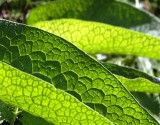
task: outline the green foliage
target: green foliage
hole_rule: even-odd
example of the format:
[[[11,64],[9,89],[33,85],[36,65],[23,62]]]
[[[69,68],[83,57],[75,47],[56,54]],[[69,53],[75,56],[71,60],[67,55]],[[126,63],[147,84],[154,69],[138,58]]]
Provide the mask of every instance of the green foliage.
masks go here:
[[[1,6],[5,1],[6,0],[1,0],[0,3]]]
[[[91,124],[95,125],[108,124],[149,124],[157,125],[158,123],[133,97],[127,89],[131,91],[148,92],[159,92],[159,80],[142,72],[130,68],[122,67],[116,65],[103,63],[103,65],[95,60],[85,53],[91,54],[104,53],[111,53],[133,55],[140,55],[160,60],[159,51],[160,39],[155,37],[109,25],[110,24],[134,29],[133,26],[141,32],[142,24],[149,24],[149,31],[154,22],[158,24],[159,20],[147,13],[136,9],[130,5],[116,1],[80,0],[62,0],[40,6],[32,10],[28,16],[27,23],[45,30],[45,31],[25,25],[15,23],[3,20],[0,20],[0,91],[0,100],[6,104],[17,107],[23,110],[21,114],[22,118],[20,120],[23,125],[40,124],[44,125],[53,124],[63,124],[68,125],[73,124],[77,125],[84,124]],[[76,19],[57,19],[59,18],[78,18]],[[133,15],[139,17],[134,20]],[[29,118],[31,122],[25,121]],[[125,18],[121,15],[125,13]],[[35,122],[39,120],[40,123]]]
[[[42,117],[37,117],[28,113],[23,111],[21,114],[22,119],[21,117],[20,120],[22,124],[23,125],[55,125],[49,122],[44,119],[40,118]]]
[[[117,26],[125,27],[126,28],[130,28],[137,31],[144,32],[148,32],[151,30],[156,30],[160,34],[159,30],[160,28],[158,24],[160,23],[159,19],[149,13],[142,10],[140,10],[134,7],[130,4],[122,2],[115,0],[58,0],[54,2],[46,5],[39,6],[36,8],[32,9],[32,10],[28,16],[26,22],[28,24],[34,24],[40,21],[53,20],[53,19],[66,18],[72,18],[81,19],[89,21],[93,21],[98,22],[105,23]]]
[[[157,78],[149,75],[141,71],[131,68],[117,65],[109,63],[103,63],[104,66],[110,71],[114,74],[115,74],[118,79],[123,83],[125,87],[131,91],[136,92],[134,91],[142,92],[159,93],[160,93],[160,80]]]
[[[0,102],[0,120],[5,120],[11,123],[11,122],[15,120],[14,118],[16,117],[16,114],[14,114],[14,107],[12,107],[8,105],[7,105],[1,101]]]
[[[4,63],[0,62],[0,85],[1,83],[0,90],[1,88],[0,99],[3,101],[13,105],[21,108],[24,110],[28,111],[33,114],[41,117],[46,119],[46,120],[56,124],[63,124],[63,123],[71,125],[74,124],[74,125],[85,124],[95,124],[99,125],[104,124],[109,124],[109,125],[113,124],[106,119],[81,103],[76,99],[68,94],[62,91],[57,89],[52,85],[43,81],[43,80],[34,77],[28,74],[23,73],[18,70],[11,67]]]
[[[160,48],[160,39],[158,38],[136,32],[130,31],[122,28],[116,27],[110,25],[94,22],[85,21],[73,19],[56,19],[58,20],[40,22],[34,25],[35,26],[62,37],[69,41],[70,41],[81,49],[90,54],[103,53],[105,54],[112,53],[132,55],[136,55],[148,57],[160,60],[160,52],[158,51]]]
[[[75,0],[64,0],[55,2],[52,3],[47,5],[43,5],[36,8],[31,11],[33,12],[30,13],[28,18],[27,21],[28,24],[33,24],[40,21],[49,20],[60,18],[73,18],[86,20],[95,21],[106,23],[114,25],[118,25],[126,27],[131,27],[146,23],[148,23],[153,19],[149,16],[146,16],[147,14],[125,3],[122,3],[115,0],[111,1],[112,0]],[[138,16],[139,17],[137,21],[136,17],[135,19],[134,16]],[[123,21],[126,20],[127,18],[127,21]],[[118,17],[118,21],[117,19]]]
[[[8,27],[8,30],[1,30],[1,37],[0,41],[1,45],[1,60],[21,70],[36,76],[47,81],[52,83],[55,87],[63,90],[71,94],[76,97],[85,104],[89,106],[107,118],[111,121],[115,123],[121,124],[134,123],[132,124],[146,123],[146,119],[150,119],[151,124],[156,123],[148,113],[144,109],[140,107],[130,94],[116,78],[107,70],[98,63],[83,52],[78,49],[73,45],[64,40],[46,32],[30,27],[1,20],[0,24],[0,28]],[[13,85],[14,87],[10,89],[7,84],[6,87],[1,88],[5,93],[1,92],[1,100],[9,102],[12,104],[32,113],[40,113],[39,116],[43,117],[39,110],[30,111],[26,105],[34,104],[34,100],[27,103],[24,99],[20,99],[25,97],[24,93],[26,93],[29,98],[34,98],[29,92],[33,91],[32,85],[32,81],[23,81],[26,79],[30,79],[26,73],[22,78],[19,76],[14,76],[15,72],[12,76],[12,72],[8,73],[4,73],[5,71],[3,67],[4,63],[1,67],[1,81],[2,85],[7,83]],[[22,80],[24,86],[16,89],[15,84],[12,79],[12,78],[17,77],[21,80],[24,76],[28,77]],[[20,98],[19,100],[21,103],[16,104],[10,99],[13,93],[18,94]],[[42,90],[40,91],[45,91],[46,86],[42,83],[38,83],[38,84]],[[11,76],[10,81],[5,74]],[[22,90],[29,87],[32,90]],[[5,83],[5,78],[10,82]],[[35,100],[40,96],[35,95]],[[27,85],[31,83],[31,88]],[[6,91],[11,91],[7,95]],[[12,71],[10,68],[6,71]],[[9,90],[5,90],[4,88],[8,88]],[[32,93],[36,93],[37,89]],[[56,123],[55,120],[51,122]],[[44,115],[48,114],[47,111]],[[139,115],[143,113],[143,116]],[[7,97],[3,96],[6,94]],[[16,82],[20,84],[22,83]],[[16,93],[21,92],[23,93]]]

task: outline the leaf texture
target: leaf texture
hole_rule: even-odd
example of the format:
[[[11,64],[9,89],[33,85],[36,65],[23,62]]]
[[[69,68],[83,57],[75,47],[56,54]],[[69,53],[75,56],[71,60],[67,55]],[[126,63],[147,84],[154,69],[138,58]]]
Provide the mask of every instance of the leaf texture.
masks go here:
[[[109,24],[122,26],[127,28],[150,22],[153,19],[146,12],[139,10],[128,4],[119,2],[120,1],[112,0],[114,1],[108,0],[60,0],[48,4],[46,5],[39,6],[33,9],[32,10],[29,15],[27,19],[27,24],[33,24],[40,21],[49,20],[60,18],[74,18],[101,22]],[[139,18],[132,18],[136,16]],[[128,19],[127,20],[127,21],[124,20]]]
[[[102,63],[106,68],[114,74],[116,75],[116,76],[126,87],[128,89],[131,91],[145,92],[154,93],[159,93],[160,91],[160,80],[157,78],[153,76],[148,75],[148,74],[138,70],[132,68],[121,66],[115,64],[107,63]]]
[[[27,21],[30,24],[37,22],[41,20],[48,20],[60,18],[78,18],[86,20],[97,21],[114,25],[130,28],[134,30],[152,34],[156,32],[157,36],[159,36],[159,19],[155,17],[151,14],[144,12],[146,11],[139,10],[131,5],[118,1],[108,1],[110,0],[100,2],[95,0],[87,0],[87,2],[77,0],[74,2],[71,0],[66,1],[54,2],[51,4],[44,5],[36,8],[31,11]],[[56,23],[58,20],[56,21],[46,22],[42,22],[35,25],[35,26],[51,32],[61,36],[68,40],[73,42],[76,45],[87,52],[92,54],[95,53],[114,53],[129,54],[145,56],[156,59],[159,59],[159,53],[157,54],[159,47],[157,47],[159,44],[159,39],[150,41],[151,37],[146,37],[146,39],[140,39],[140,35],[137,35],[134,33],[129,34],[122,30],[118,31],[115,31],[120,29],[106,28],[102,29],[102,27],[90,26],[93,24],[84,25],[86,24],[81,24],[81,26],[79,24],[75,24],[76,22],[72,21],[68,21],[68,20]],[[139,82],[143,83],[139,89],[135,88],[134,84],[129,84],[128,88],[131,90],[152,92],[154,89],[157,93],[159,90],[159,85],[152,84],[147,80],[142,78],[138,78],[134,80],[126,79],[121,77],[121,80],[127,84],[126,81],[135,83]],[[94,18],[92,17],[94,10],[97,7],[98,8],[96,14],[94,14]],[[53,11],[53,13],[48,15],[47,16],[46,11]],[[60,8],[64,8],[63,14],[59,12]],[[43,13],[43,16],[38,16],[38,13]],[[143,82],[147,83],[147,86],[149,85],[149,87],[145,87],[146,86]],[[128,39],[129,43],[125,47]],[[93,28],[88,29],[85,27],[91,27]],[[33,20],[38,17],[37,21]],[[136,53],[134,49],[138,49]],[[140,24],[135,24],[136,21]],[[88,10],[93,7],[94,9]],[[63,7],[67,4],[67,7]],[[131,24],[127,23],[131,21]],[[152,85],[152,91],[150,88]],[[127,17],[127,22],[125,21]],[[141,54],[145,52],[146,54]],[[149,55],[148,53],[153,53]],[[78,23],[83,23],[81,22],[77,22]],[[141,38],[143,37],[141,34]],[[154,48],[156,49],[154,52]],[[113,35],[116,34],[117,36]],[[104,32],[105,29],[105,34]],[[126,49],[123,48],[128,48]]]
[[[156,37],[151,36],[136,32],[118,27],[111,26],[106,24],[87,21],[72,19],[57,19],[59,20],[46,21],[40,22],[34,25],[34,26],[55,34],[62,37],[71,42],[86,52],[91,54],[102,53],[107,54],[111,53],[118,54],[123,54],[130,55],[143,56],[160,60],[160,50],[159,52],[160,46],[160,39]]]
[[[46,21],[40,22],[34,25],[35,26],[62,37],[70,41],[77,46],[86,52],[91,54],[102,53],[113,53],[133,55],[137,55],[144,56],[160,60],[159,54],[160,54],[158,50],[160,49],[160,39],[155,37],[150,36],[120,28],[119,28],[104,24],[85,21],[72,19],[58,19],[60,20]],[[135,71],[128,69],[124,69],[124,67],[120,68],[120,67],[113,68],[113,64],[109,69],[109,65],[107,68],[113,73],[115,74],[118,72],[112,72],[115,69],[120,72],[122,73],[117,75],[122,75],[123,73],[123,77],[121,76],[117,76],[117,77],[130,91],[149,92],[154,92],[159,93],[160,91],[159,84],[153,84],[159,82],[159,80],[155,78],[149,77],[146,74],[137,72],[133,74]],[[136,79],[132,80],[130,78],[126,78],[124,77],[128,77],[131,76],[135,78]],[[147,79],[152,80],[154,81],[152,82],[148,81]],[[137,78],[141,76],[142,78]],[[137,76],[134,75],[137,74]],[[123,70],[124,72],[121,71]]]
[[[50,122],[57,124],[74,125],[88,124],[99,125],[109,125],[113,124],[97,113],[92,110],[81,103],[76,99],[68,94],[62,91],[57,89],[52,85],[42,80],[25,73],[18,70],[0,61],[0,87],[1,91],[0,95],[0,99],[8,103],[18,107],[33,114],[41,117],[44,118]]]
[[[137,92],[143,92],[156,93],[160,93],[160,85],[154,83],[144,78],[129,79],[118,75],[115,76],[126,86],[126,88],[130,90],[130,91]]]
[[[63,39],[44,31],[34,28],[20,24],[10,22],[2,20],[0,20],[0,60],[9,64],[23,71],[38,77],[53,84],[57,88],[65,91],[71,94],[78,99],[107,118],[112,122],[116,124],[158,124],[135,100],[132,96],[120,82],[105,68],[102,65],[91,58],[86,54],[70,43]],[[28,76],[23,75],[20,77],[18,77],[19,80],[24,78],[24,83],[22,84],[18,82],[15,85],[10,83],[14,77],[12,77],[12,70],[7,70],[7,74],[6,72],[2,64],[0,74],[1,72],[1,83],[3,84],[1,90],[4,90],[2,94],[1,99],[7,99],[14,104],[19,105],[20,108],[26,104],[20,101],[22,97],[18,98],[17,94],[25,94],[30,97],[30,92],[26,88],[30,87],[28,84],[31,83],[31,87],[32,89],[32,81],[25,81],[28,77],[31,78],[32,76]],[[38,86],[40,86],[40,92],[42,92],[42,88],[47,89],[47,91],[56,90],[48,84],[43,85],[43,81],[37,80],[39,81]],[[16,87],[17,89],[24,88],[27,93],[20,93],[23,91],[16,91]],[[32,113],[39,112],[34,106]],[[3,80],[6,74],[7,75],[7,82]],[[16,94],[15,98],[11,98],[15,94]],[[35,94],[39,94],[36,93],[37,89],[35,89]],[[11,88],[7,85],[11,84]],[[10,97],[6,95],[10,93]],[[16,102],[12,100],[12,99],[16,99]],[[44,110],[48,110],[48,108],[44,108]],[[53,93],[49,96],[52,97]],[[40,100],[43,102],[39,95]],[[21,84],[18,87],[17,84]],[[11,92],[7,92],[7,91],[13,91]],[[31,93],[34,95],[34,92]],[[32,109],[32,107],[28,110]]]
[[[160,29],[159,25],[160,21],[158,18],[151,14],[143,10],[138,9],[133,6],[130,4],[122,2],[115,0],[59,0],[45,5],[39,6],[31,10],[27,19],[27,21],[26,19],[27,24],[34,24],[40,21],[53,20],[53,19],[66,18],[73,18],[85,20],[92,21],[100,22],[110,24],[115,26],[119,26],[127,28],[130,28],[134,30],[147,33],[156,31],[158,36],[160,33]]]

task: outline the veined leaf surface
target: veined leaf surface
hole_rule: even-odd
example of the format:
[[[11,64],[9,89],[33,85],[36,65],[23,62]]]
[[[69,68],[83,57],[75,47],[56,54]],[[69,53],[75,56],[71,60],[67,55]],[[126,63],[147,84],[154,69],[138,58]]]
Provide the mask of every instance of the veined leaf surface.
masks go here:
[[[160,45],[160,39],[158,38],[143,34],[135,32],[121,28],[111,26],[106,24],[90,22],[86,21],[71,19],[59,19],[57,20],[40,22],[34,25],[35,26],[60,36],[70,41],[86,52],[91,54],[102,53],[113,53],[133,55],[139,55],[148,57],[156,59],[160,59],[159,53]],[[120,73],[126,76],[122,77],[123,76],[117,76],[120,81],[131,91],[150,92],[154,92],[159,93],[160,91],[160,85],[159,85],[147,80],[148,79],[156,80],[153,82],[157,82],[160,80],[152,79],[152,77],[146,77],[146,74],[142,73],[143,72],[140,73],[142,78],[138,78],[139,76],[138,77],[139,72],[137,70],[136,72],[137,76],[135,78],[137,79],[132,80],[128,78],[124,72]],[[107,67],[111,72],[115,69],[120,71],[125,70],[129,74],[133,72],[128,72],[134,70],[128,70],[127,68],[127,71],[123,68],[117,67],[113,69],[113,65],[112,68]],[[128,75],[134,77],[133,73],[133,75]]]
[[[120,1],[112,0],[64,0],[57,0],[57,1],[50,3],[46,5],[39,6],[33,9],[32,10],[29,15],[27,19],[27,24],[32,24],[36,23],[40,21],[57,19],[58,18],[72,18],[88,20],[92,21],[96,21],[114,25],[120,25],[126,27],[131,27],[150,22],[152,18],[142,11],[139,10],[128,4],[119,2]],[[133,18],[134,16],[138,16],[138,18]],[[124,20],[128,19],[127,20],[127,21]]]
[[[44,5],[36,7],[30,11],[29,15],[26,20],[27,24],[34,24],[40,21],[53,20],[53,19],[66,18],[73,18],[91,21],[93,21],[105,23],[117,26],[125,27],[126,28],[130,28],[134,30],[147,33],[151,31],[156,31],[159,35],[160,33],[160,29],[159,25],[160,21],[158,18],[151,14],[143,10],[138,9],[133,6],[130,4],[122,2],[115,0],[57,0],[57,1]]]
[[[146,39],[139,39],[145,36],[139,35],[133,33],[126,33],[126,31],[122,29],[118,29],[108,28],[102,28],[103,26],[99,27],[91,24],[86,25],[81,22],[71,21],[67,20],[63,21],[55,20],[57,21],[45,22],[41,22],[34,25],[45,30],[61,36],[68,40],[73,42],[76,45],[87,52],[92,54],[97,53],[117,53],[138,55],[147,56],[149,55],[149,57],[159,59],[158,54],[155,56],[151,56],[147,53],[152,53],[152,55],[157,52],[158,49],[152,52],[153,48],[155,49],[158,43],[153,40],[150,42],[151,37],[146,37]],[[68,0],[68,5],[65,9],[65,13],[70,14],[70,16],[57,13],[61,5],[62,9],[66,3],[63,1],[46,5],[36,8],[31,12],[29,17],[27,21],[32,21],[36,17],[32,17],[32,14],[39,13],[39,9],[41,13],[45,13],[46,8],[49,7],[51,8],[48,10],[58,10],[51,14],[50,17],[46,16],[43,20],[48,20],[58,18],[79,18],[83,19],[103,22],[113,24],[115,20],[117,25],[119,25],[117,21],[121,20],[120,17],[121,14],[132,16],[128,18],[131,19],[133,25],[135,21],[132,19],[133,15],[138,15],[137,19],[141,19],[144,26],[138,26],[133,28],[139,31],[148,32],[146,31],[152,30],[149,25],[151,25],[154,30],[159,26],[155,25],[160,21],[157,18],[147,13],[140,10],[136,9],[130,5],[115,1],[105,1],[97,2],[93,0],[89,0],[91,5],[100,6],[104,6],[97,11],[104,11],[104,15],[99,18],[99,15],[95,15],[94,19],[89,16],[83,16],[86,14],[90,15],[92,12],[85,11],[85,9],[88,10],[89,4],[85,2],[81,1],[78,5],[81,9],[79,12],[77,6],[75,9],[76,3],[71,0]],[[133,81],[134,84],[128,84],[128,89],[132,90],[145,91],[152,92],[154,89],[157,93],[159,90],[159,85],[152,84],[151,82],[142,78],[138,78],[134,81],[121,77],[121,80],[127,84],[127,80],[129,83]],[[117,9],[112,9],[112,14],[110,14],[110,7],[113,8],[116,6],[122,11],[128,8],[128,11],[122,13],[118,13],[119,15],[116,20],[114,18],[110,23],[110,19],[114,16],[113,12],[117,14]],[[141,84],[141,87],[138,89],[134,86],[136,82],[147,83],[147,85],[152,86],[152,90],[144,84]],[[123,22],[125,25],[125,17],[121,24],[119,26],[123,26]],[[42,21],[42,17],[47,14],[45,14],[41,17],[37,18]],[[136,52],[132,49],[137,49],[138,51]],[[130,42],[125,46],[128,40]],[[127,26],[132,27],[131,24]],[[93,27],[89,29],[86,27]],[[107,18],[107,14],[109,17],[111,18]],[[143,89],[144,86],[147,89]],[[149,51],[151,52],[146,52],[146,50]],[[148,22],[149,24],[144,24]],[[141,53],[146,53],[145,55]],[[100,19],[103,18],[103,21]],[[75,16],[75,12],[77,15]],[[146,44],[145,46],[142,44]],[[55,23],[58,22],[58,24]],[[159,39],[156,40],[159,41]],[[127,38],[126,35],[127,34]]]
[[[122,28],[109,25],[101,23],[87,21],[72,19],[56,19],[58,20],[46,21],[40,22],[34,25],[34,26],[55,34],[62,37],[71,42],[86,52],[91,54],[102,53],[107,54],[111,53],[120,54],[134,55],[139,56],[143,56],[160,60],[160,39],[155,37],[136,32]]]
[[[98,125],[113,125],[112,123],[102,116],[96,112],[95,112],[88,107],[87,107],[76,99],[70,95],[58,89],[57,89],[52,85],[42,80],[25,73],[18,70],[0,61],[0,90],[1,88],[0,99],[3,101],[13,105],[31,113],[37,116],[39,116],[49,121],[50,122],[57,124],[74,125],[89,124]]]
[[[116,124],[158,124],[135,100],[132,96],[120,82],[105,68],[102,65],[91,58],[85,53],[70,43],[65,40],[47,32],[31,27],[20,24],[10,22],[2,20],[0,20],[0,60],[1,60],[21,70],[45,80],[53,84],[55,87],[65,91],[73,95],[82,102],[98,112],[104,116],[112,122]],[[4,102],[7,101],[7,98],[14,104],[18,106],[15,101],[10,100],[12,96],[13,92],[7,97],[5,86],[0,87],[4,87],[4,92],[2,98]],[[2,72],[1,79],[2,79],[1,83],[5,84],[3,78],[8,74],[2,74],[6,70],[1,66]],[[53,89],[50,85],[46,84],[43,85],[43,80],[38,85],[47,89],[46,86]],[[21,106],[26,105],[22,102],[21,104],[21,99],[17,98],[18,104]],[[6,86],[11,83],[12,79],[6,81]],[[27,80],[24,85],[29,88]],[[14,87],[15,94],[19,94]],[[18,89],[22,87],[15,84]],[[11,90],[8,86],[9,91],[13,90],[11,85]],[[4,95],[5,92],[6,96],[6,100]],[[34,108],[34,109],[36,113],[36,109]]]
[[[102,63],[106,68],[114,74],[115,74],[118,79],[131,91],[145,92],[156,93],[160,93],[160,80],[157,78],[153,76],[148,75],[148,74],[138,70],[132,68],[121,66],[115,64],[107,63]]]

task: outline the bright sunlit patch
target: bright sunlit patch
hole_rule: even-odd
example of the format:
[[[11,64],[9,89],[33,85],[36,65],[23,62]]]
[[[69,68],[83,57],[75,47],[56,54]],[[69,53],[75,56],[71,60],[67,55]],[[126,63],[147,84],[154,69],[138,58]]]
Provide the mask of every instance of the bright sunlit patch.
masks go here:
[[[103,60],[107,59],[107,56],[102,54],[96,54],[97,59],[99,60]]]
[[[135,0],[135,7],[140,8],[144,7],[142,6],[144,5],[140,3],[139,0]]]

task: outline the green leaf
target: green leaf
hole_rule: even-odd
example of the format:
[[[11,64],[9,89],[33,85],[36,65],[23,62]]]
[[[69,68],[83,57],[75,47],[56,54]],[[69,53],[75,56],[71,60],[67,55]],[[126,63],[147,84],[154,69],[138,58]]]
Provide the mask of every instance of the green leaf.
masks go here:
[[[158,51],[160,48],[160,39],[158,38],[146,35],[121,28],[115,27],[105,24],[91,22],[72,19],[58,19],[60,20],[46,21],[40,22],[34,25],[35,26],[60,36],[66,39],[76,45],[80,48],[88,53],[92,54],[101,53],[111,53],[128,54],[144,56],[157,59],[160,59],[160,57]],[[160,83],[158,79],[151,77],[144,73],[122,67],[116,67],[115,66],[113,70],[113,64],[111,68],[107,67],[111,72],[115,74],[119,72],[117,72],[112,71],[115,69],[116,71],[120,71],[121,73],[122,74],[117,74],[117,76],[120,81],[131,91],[148,92],[155,92],[159,93],[160,91],[160,86],[154,83]],[[123,77],[118,75],[122,75],[123,73]],[[134,77],[134,80],[130,80],[133,79]],[[151,80],[153,81],[148,81]]]
[[[5,0],[1,0],[0,2],[0,6],[4,4],[3,3],[7,2]]]
[[[105,124],[109,125],[113,124],[106,119],[83,104],[73,97],[66,93],[62,91],[57,89],[52,85],[42,80],[25,73],[18,70],[0,61],[0,91],[1,89],[0,98],[1,100],[8,103],[20,108],[33,114],[40,117],[44,118],[50,122],[57,124],[67,124],[71,125],[88,124],[95,124],[100,125]]]
[[[158,84],[156,84],[144,78],[129,79],[126,78],[121,76],[116,75],[116,76],[127,88],[128,89],[131,91],[140,92],[145,92],[156,93],[160,93],[160,85]]]
[[[55,125],[52,123],[50,123],[44,119],[40,118],[42,117],[37,117],[33,115],[28,113],[29,112],[24,112],[24,111],[20,114],[22,118],[18,119],[21,121],[22,125]]]
[[[45,5],[39,6],[31,10],[26,20],[27,24],[32,24],[36,23],[40,21],[50,20],[62,18],[73,18],[86,20],[100,22],[122,27],[129,28],[133,28],[135,30],[143,32],[147,32],[151,30],[155,30],[155,29],[159,31],[160,27],[154,24],[156,23],[156,24],[160,22],[160,20],[158,19],[154,16],[143,10],[140,10],[136,8],[130,4],[114,0],[62,0],[60,1],[56,1]],[[143,25],[146,24],[145,26],[140,26]],[[138,26],[135,28],[132,27]]]
[[[0,120],[4,121],[2,120],[4,120],[11,124],[11,123],[14,124],[16,118],[19,117],[17,118],[21,121],[22,125],[54,125],[50,123],[40,117],[37,117],[33,115],[23,111],[18,111],[17,113],[17,108],[10,105],[3,103],[5,102],[0,101]]]
[[[46,111],[50,110],[46,107],[39,111],[39,102],[46,102],[50,97],[52,102],[52,98],[56,92],[63,93],[65,94],[59,94],[56,96],[67,95],[67,94],[58,89],[61,89],[71,94],[77,98],[85,104],[89,106],[104,116],[112,122],[116,124],[158,124],[137,102],[121,83],[105,68],[99,63],[91,58],[85,53],[70,43],[63,39],[44,31],[31,27],[24,25],[1,20],[0,23],[0,60],[1,60],[21,70],[45,80],[53,84],[57,88],[57,90],[52,86],[42,81],[31,76],[23,73],[12,68],[5,64],[1,63],[1,69],[0,73],[1,84],[0,89],[3,90],[0,94],[0,98],[15,105],[24,110],[28,111],[28,110],[32,113],[47,119],[53,122],[57,122],[53,119],[48,118],[48,114]],[[38,105],[33,107],[28,109],[28,104]],[[48,93],[44,91],[49,91],[49,96],[41,96]],[[29,81],[30,77],[31,78],[38,82],[32,83],[33,80]],[[40,96],[36,95],[38,90],[41,92]],[[18,79],[24,83],[22,84],[17,80]],[[75,99],[73,100],[77,103],[80,103]],[[98,117],[101,117],[96,113],[94,114]],[[18,81],[16,83],[12,83],[12,81]],[[54,117],[54,113],[49,114]],[[11,73],[13,69],[15,73]],[[60,119],[62,118],[56,117],[56,119]],[[65,115],[62,119],[66,120],[65,119]],[[54,105],[47,105],[49,107]],[[68,95],[67,97],[73,98]],[[27,104],[25,98],[26,98],[28,103]],[[11,87],[8,87],[10,83]],[[50,94],[51,91],[54,94]],[[56,106],[55,108],[52,110],[56,110]],[[71,106],[66,108],[72,108]],[[57,101],[52,103],[55,104]],[[31,99],[33,96],[33,100]],[[85,106],[81,104],[81,106]],[[89,110],[90,112],[93,110]],[[24,90],[25,92],[21,91]]]
[[[152,94],[145,93],[139,92],[132,92],[132,93],[137,100],[139,103],[140,101],[140,105],[141,103],[143,107],[147,108],[147,110],[153,114],[158,116],[158,120],[159,118],[160,113],[159,115],[160,108],[160,104],[159,99],[159,96],[157,100],[157,96],[158,96],[160,95]]]
[[[103,65],[110,71],[114,74],[125,77],[129,79],[135,79],[140,77],[143,78],[150,80],[152,82],[157,83],[155,84],[160,84],[160,80],[157,78],[148,74],[137,69],[132,68],[124,66],[116,65],[118,64],[106,63],[102,62]]]
[[[156,93],[160,93],[160,80],[158,78],[148,75],[148,74],[138,70],[132,68],[121,66],[115,64],[107,63],[102,63],[106,68],[114,74],[115,74],[118,79],[131,91],[145,92]]]
[[[14,113],[14,107],[11,106],[6,104],[1,101],[0,102],[0,120],[5,120],[10,123],[10,122],[14,121],[13,120],[16,116]]]
[[[130,55],[143,56],[160,60],[160,39],[158,38],[147,35],[129,30],[118,27],[111,26],[106,24],[87,21],[78,20],[74,19],[57,19],[59,20],[46,21],[40,22],[34,25],[34,26],[55,34],[62,37],[71,42],[86,52],[92,54],[100,53],[109,54],[111,53],[116,54],[123,54]]]
[[[63,0],[59,1],[56,1],[45,5],[39,6],[31,10],[26,20],[27,24],[32,24],[32,25],[40,21],[50,20],[62,18],[75,18],[80,19],[105,23],[110,24],[116,26],[120,26],[125,28],[129,28],[135,31],[141,32],[153,35],[154,36],[160,36],[160,19],[150,13],[146,12],[146,11],[135,8],[133,5],[121,1],[111,0],[100,0],[102,1],[96,0]]]

